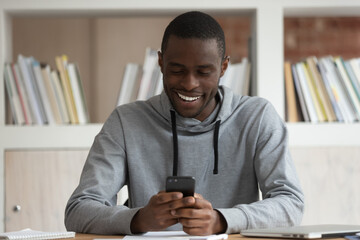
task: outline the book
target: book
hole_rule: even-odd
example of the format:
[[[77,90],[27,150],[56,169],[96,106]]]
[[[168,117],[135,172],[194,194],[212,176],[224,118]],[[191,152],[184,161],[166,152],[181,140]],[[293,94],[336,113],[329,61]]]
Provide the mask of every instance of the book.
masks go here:
[[[241,65],[241,63],[233,63],[230,61],[229,61],[227,69],[225,72],[225,73],[220,79],[219,85],[222,85],[227,87],[231,89],[233,89],[233,83],[232,81],[234,77],[236,71],[235,70],[237,66]]]
[[[37,82],[34,70],[32,65],[34,60],[35,60],[34,57],[30,56],[31,57],[25,57],[25,62],[27,66],[29,73],[31,81],[33,85],[34,90],[36,99],[37,99],[40,110],[41,116],[44,124],[48,123],[46,112],[43,101],[42,100],[38,82]]]
[[[63,90],[66,105],[68,110],[70,121],[73,125],[79,123],[78,116],[76,111],[74,99],[73,94],[71,88],[70,81],[66,70],[67,58],[64,54],[63,56],[56,56],[55,59],[56,65],[60,75],[60,79]]]
[[[41,72],[42,74],[45,87],[50,103],[51,108],[54,116],[54,119],[57,124],[61,124],[64,123],[61,116],[59,105],[57,101],[55,89],[52,84],[51,81],[51,71],[50,66],[46,64],[46,65],[41,68]]]
[[[63,123],[70,123],[70,119],[69,114],[67,107],[63,90],[61,86],[61,85],[58,73],[56,70],[52,70],[50,75],[51,77],[50,79],[52,86],[55,90],[55,94],[59,108],[61,116]]]
[[[341,111],[343,118],[345,122],[353,122],[357,119],[352,109],[345,93],[342,85],[340,82],[338,73],[332,57],[328,56],[329,57],[324,57],[320,59],[324,67],[324,73],[329,82],[334,95],[337,102],[339,106],[339,110]]]
[[[80,124],[85,124],[89,122],[89,117],[87,108],[85,98],[82,82],[81,81],[79,72],[77,64],[73,63],[67,63],[66,68],[70,82],[71,90],[72,88],[73,97],[77,114],[78,116],[78,120]]]
[[[18,54],[18,62],[20,71],[24,81],[24,85],[29,98],[29,106],[30,106],[33,118],[35,124],[43,125],[45,123],[42,112],[39,97],[36,92],[35,89],[34,81],[32,76],[27,65],[25,57],[20,54],[19,56]]]
[[[227,87],[233,90],[235,94],[245,95],[249,95],[250,91],[250,64],[247,58],[244,57],[241,62],[233,63],[229,62],[228,67],[224,75],[220,78],[220,82],[219,84]]]
[[[10,232],[0,233],[0,239],[6,239],[10,240],[21,239],[27,240],[25,239],[33,239],[40,240],[45,239],[43,240],[50,239],[73,238],[75,237],[75,232],[51,232],[37,231],[30,229],[25,229],[23,230]]]
[[[11,65],[13,74],[15,82],[17,86],[18,91],[21,104],[23,111],[25,122],[26,125],[30,125],[33,124],[33,119],[30,106],[29,105],[29,99],[26,91],[25,88],[22,76],[20,73],[20,69],[19,68],[18,63],[14,63],[12,64]]]
[[[310,92],[309,82],[306,78],[305,71],[305,69],[302,62],[295,64],[296,68],[296,73],[297,71],[299,81],[304,98],[305,103],[307,108],[310,122],[317,122],[319,121],[318,117],[313,100],[313,99]]]
[[[291,63],[287,61],[284,64],[285,85],[286,108],[286,120],[289,122],[298,122],[300,121],[300,117],[298,114],[295,91],[293,76],[292,77]]]
[[[248,60],[245,72],[245,79],[243,88],[242,95],[250,95],[251,81],[250,83],[251,73],[251,64]]]
[[[344,119],[342,111],[341,112],[338,96],[336,93],[336,91],[332,84],[328,78],[327,74],[327,70],[323,61],[324,60],[320,60],[317,65],[320,73],[321,73],[322,78],[325,88],[327,92],[334,111],[337,121],[342,122],[344,121]]]
[[[229,84],[230,80],[229,74],[230,76],[231,74],[231,67],[232,63],[231,61],[228,62],[228,66],[224,74],[220,79],[219,81],[219,85],[223,85],[224,86],[229,87],[230,83]]]
[[[337,64],[336,63],[335,58],[331,56],[330,60],[331,60],[334,70],[334,74],[336,78],[338,91],[342,96],[342,100],[344,103],[344,105],[351,116],[351,117],[350,121],[353,122],[359,120],[359,116],[355,107],[351,99],[351,97],[346,86],[342,76],[339,68]]]
[[[336,116],[332,107],[328,94],[324,85],[324,83],[319,71],[317,67],[317,63],[318,61],[316,57],[312,56],[307,58],[306,57],[306,62],[309,69],[309,72],[314,82],[315,88],[317,92],[318,96],[321,101],[321,105],[323,112],[326,117],[326,120],[330,122],[335,121],[337,120]]]
[[[355,110],[355,114],[358,121],[360,118],[360,102],[357,96],[350,79],[346,71],[344,66],[344,62],[342,58],[340,57],[335,57],[334,59],[335,65],[339,71],[340,79],[342,82],[344,86],[345,92],[346,92],[351,103]]]
[[[311,98],[314,105],[315,109],[318,119],[319,122],[323,122],[327,120],[327,116],[325,116],[323,105],[320,98],[315,85],[314,81],[311,76],[309,72],[308,65],[307,66],[306,62],[301,62],[301,66],[302,66],[309,89]]]
[[[45,85],[41,69],[40,63],[36,60],[32,58],[31,60],[32,68],[32,69],[34,73],[34,78],[37,84],[40,96],[40,99],[43,106],[47,121],[48,124],[55,124],[55,120],[52,108],[51,109],[50,101]]]
[[[159,68],[158,63],[158,58],[157,51],[148,47],[147,49],[146,47],[145,57],[143,65],[143,69],[142,74],[137,100],[147,100],[151,89],[152,84],[152,80],[154,76],[154,69]]]
[[[162,80],[162,74],[159,66],[156,64],[153,69],[150,84],[147,92],[146,99],[148,99],[156,94],[156,88],[157,88],[159,84],[159,80],[163,81]]]
[[[358,80],[349,62],[350,61],[344,61],[344,66],[348,75],[355,92],[356,92],[357,97],[359,100],[360,102],[360,80]]]
[[[25,121],[18,93],[16,87],[15,81],[12,74],[11,65],[7,63],[6,65],[5,63],[5,73],[4,71],[5,77],[5,85],[9,99],[11,111],[12,113],[14,123],[18,125],[22,125],[26,122]]]
[[[292,64],[291,67],[294,83],[295,88],[296,92],[296,96],[299,104],[302,115],[303,118],[305,122],[310,122],[310,118],[308,112],[306,104],[302,90],[299,78],[297,73],[296,64]]]
[[[116,107],[117,106],[131,102],[136,100],[136,97],[138,93],[139,82],[140,80],[142,70],[141,69],[141,65],[137,63],[127,63],[125,67],[124,73],[118,98]]]
[[[358,58],[353,58],[348,61],[351,67],[356,78],[360,85],[360,58],[356,59]]]
[[[239,64],[233,65],[235,67],[234,72],[231,79],[230,80],[232,83],[233,91],[238,94],[242,95],[243,93],[243,91],[244,85],[247,62],[247,58],[243,58]]]
[[[163,75],[160,69],[161,68],[157,68],[159,69],[159,73],[155,89],[154,94],[155,95],[157,95],[161,94],[161,93],[163,89]]]

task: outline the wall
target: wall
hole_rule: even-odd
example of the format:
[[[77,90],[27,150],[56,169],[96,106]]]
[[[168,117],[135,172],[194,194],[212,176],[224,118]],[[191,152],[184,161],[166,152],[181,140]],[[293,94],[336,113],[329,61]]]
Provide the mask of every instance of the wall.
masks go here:
[[[356,17],[342,17],[338,18],[330,17],[324,17],[320,18],[286,18],[284,22],[285,36],[284,34],[285,52],[285,60],[298,61],[305,57],[313,55],[318,56],[332,55],[334,56],[339,55],[346,59],[357,57],[360,57],[360,18]]]

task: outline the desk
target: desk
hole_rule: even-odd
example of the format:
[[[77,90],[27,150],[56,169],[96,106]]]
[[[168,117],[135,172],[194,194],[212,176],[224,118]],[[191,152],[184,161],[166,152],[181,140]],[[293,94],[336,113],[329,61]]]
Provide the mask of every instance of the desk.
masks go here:
[[[101,235],[87,234],[83,234],[77,233],[75,238],[68,238],[63,240],[91,240],[99,238],[106,239],[119,239],[123,238],[123,236],[119,236]],[[272,238],[250,238],[244,237],[239,234],[231,234],[228,239],[232,239],[251,240],[272,240]],[[344,240],[344,238],[333,238],[330,240]]]

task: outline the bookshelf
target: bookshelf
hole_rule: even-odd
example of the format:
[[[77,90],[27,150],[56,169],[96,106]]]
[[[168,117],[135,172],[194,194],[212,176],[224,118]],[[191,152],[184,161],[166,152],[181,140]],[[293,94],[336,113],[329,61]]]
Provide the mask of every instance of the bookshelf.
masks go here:
[[[177,2],[161,0],[148,1],[144,0],[125,1],[107,0],[102,1],[90,0],[70,1],[72,0],[54,1],[39,0],[35,1],[21,0],[2,0],[0,7],[0,75],[4,77],[4,62],[12,61],[15,57],[12,53],[12,17],[57,17],[66,18],[89,17],[138,16],[150,15],[163,16],[172,15],[190,10],[201,10],[210,13],[228,14],[242,16],[250,16],[252,24],[251,41],[252,74],[253,94],[267,99],[273,104],[280,115],[284,117],[285,105],[283,67],[283,21],[286,16],[294,17],[299,16],[360,16],[360,0],[305,0],[301,1],[289,0],[269,0],[238,1],[234,0],[218,1],[196,1],[186,0]],[[4,82],[0,86],[0,216],[2,220],[0,224],[0,232],[4,227],[4,152],[9,149],[81,149],[90,147],[94,137],[101,128],[101,124],[74,125],[64,126],[14,126],[5,124],[5,115],[6,107]],[[291,146],[360,146],[360,139],[353,136],[360,134],[360,123],[351,124],[331,123],[322,124],[300,123],[288,124]]]

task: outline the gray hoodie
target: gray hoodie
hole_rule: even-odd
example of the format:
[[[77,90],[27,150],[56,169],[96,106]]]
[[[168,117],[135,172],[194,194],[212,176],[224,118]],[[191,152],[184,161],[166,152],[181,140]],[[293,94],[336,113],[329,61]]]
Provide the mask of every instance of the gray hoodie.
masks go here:
[[[268,101],[258,97],[238,96],[233,94],[229,88],[219,86],[220,103],[210,116],[202,122],[195,119],[184,118],[175,113],[171,119],[172,106],[165,92],[146,101],[139,101],[117,107],[109,117],[100,132],[96,137],[90,151],[82,173],[80,182],[67,204],[65,215],[65,225],[68,230],[87,233],[110,234],[131,234],[130,224],[133,217],[140,208],[146,205],[152,196],[165,189],[166,177],[172,175],[174,170],[174,159],[178,159],[177,174],[196,177],[196,191],[211,203],[214,208],[221,212],[227,222],[227,233],[239,233],[241,229],[296,225],[301,223],[304,205],[304,199],[288,147],[288,135],[285,124]],[[129,188],[129,207],[116,204],[118,191],[126,184]],[[177,224],[170,229],[181,230],[181,225]],[[261,191],[263,200],[259,200],[259,187]],[[173,145],[175,139],[174,132],[178,143]]]

